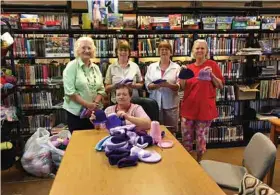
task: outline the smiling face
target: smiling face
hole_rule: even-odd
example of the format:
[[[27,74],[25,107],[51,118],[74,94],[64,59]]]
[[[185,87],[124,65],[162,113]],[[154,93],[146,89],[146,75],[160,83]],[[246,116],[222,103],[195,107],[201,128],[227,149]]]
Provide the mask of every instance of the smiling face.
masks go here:
[[[170,59],[171,53],[171,52],[168,48],[164,47],[160,47],[162,48],[159,48],[159,54],[162,59],[165,58],[166,59]]]
[[[193,47],[193,50],[192,50],[194,58],[197,59],[206,59],[206,57],[208,54],[208,48],[206,43],[204,42],[196,42]]]
[[[117,54],[119,59],[124,61],[128,60],[129,54],[129,49],[127,48],[120,48],[117,50]]]
[[[131,95],[129,89],[126,87],[119,87],[121,88],[117,88],[116,91],[116,99],[117,103],[125,106],[129,105],[131,100]]]
[[[166,41],[161,41],[159,44],[158,48],[158,52],[160,56],[161,60],[169,60],[171,55],[172,55],[172,50],[171,52],[172,47],[170,43]]]
[[[90,60],[88,59],[93,58],[94,54],[94,48],[93,48],[91,43],[89,41],[85,40],[83,40],[82,42],[81,40],[78,51],[78,56],[83,60]]]

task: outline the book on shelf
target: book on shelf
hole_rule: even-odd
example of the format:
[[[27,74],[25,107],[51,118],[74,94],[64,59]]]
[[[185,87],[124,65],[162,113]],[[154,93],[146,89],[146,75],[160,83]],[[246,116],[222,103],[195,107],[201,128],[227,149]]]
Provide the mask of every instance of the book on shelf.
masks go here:
[[[216,17],[202,17],[203,29],[206,30],[215,30],[216,28]]]
[[[184,30],[187,29],[199,29],[200,17],[195,15],[182,15],[182,27]]]
[[[217,16],[216,21],[216,29],[219,30],[226,30],[231,29],[231,26],[233,18],[232,16]]]
[[[79,15],[72,15],[71,20],[71,29],[81,29],[81,27],[79,21]]]
[[[20,17],[19,14],[3,13],[1,13],[1,19],[6,20],[4,21],[8,21],[11,26],[12,29],[17,29],[19,28],[18,23]]]
[[[173,15],[169,15],[169,19],[170,29],[173,30],[181,30],[181,14],[171,14]]]
[[[114,29],[118,30],[123,29],[123,14],[115,14],[109,13],[108,16],[108,29]]]
[[[88,13],[82,13],[82,29],[91,29],[91,21],[90,17]]]
[[[123,25],[124,29],[131,30],[136,30],[136,14],[123,14]]]

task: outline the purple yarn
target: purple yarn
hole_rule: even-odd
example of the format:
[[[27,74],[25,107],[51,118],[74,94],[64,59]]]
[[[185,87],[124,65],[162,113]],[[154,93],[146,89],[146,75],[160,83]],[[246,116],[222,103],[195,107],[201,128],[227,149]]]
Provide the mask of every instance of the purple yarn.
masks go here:
[[[122,168],[127,167],[136,166],[138,161],[138,157],[136,156],[131,156],[124,158],[118,161],[118,163],[117,163],[119,168]]]
[[[210,72],[203,69],[201,70],[200,71],[198,77],[199,81],[200,80],[212,81],[211,80]]]

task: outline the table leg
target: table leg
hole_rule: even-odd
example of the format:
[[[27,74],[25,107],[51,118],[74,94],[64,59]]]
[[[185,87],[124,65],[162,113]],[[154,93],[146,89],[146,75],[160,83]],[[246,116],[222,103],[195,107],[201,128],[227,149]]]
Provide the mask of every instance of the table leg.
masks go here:
[[[276,126],[272,124],[271,126],[270,137],[271,140],[275,145],[277,149],[278,140],[277,139]],[[271,188],[272,186],[273,181],[274,169],[275,165],[275,161],[274,161],[272,166],[269,171],[267,177],[267,183]]]

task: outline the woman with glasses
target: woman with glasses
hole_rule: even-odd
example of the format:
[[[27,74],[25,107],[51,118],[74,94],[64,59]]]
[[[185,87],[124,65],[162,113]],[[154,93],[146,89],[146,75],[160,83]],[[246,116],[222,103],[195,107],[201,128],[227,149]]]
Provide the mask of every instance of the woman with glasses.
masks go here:
[[[137,90],[143,87],[143,81],[139,67],[137,64],[129,60],[130,52],[131,50],[128,41],[124,40],[120,40],[117,44],[116,49],[116,53],[118,57],[118,59],[112,64],[108,67],[108,69],[106,73],[105,84],[105,88],[107,93],[111,93],[111,102],[116,105],[116,98],[115,94],[116,88],[118,84],[124,84],[128,86],[133,91],[132,93],[132,97],[138,97],[139,95]]]
[[[158,48],[158,52],[160,56],[160,61],[151,64],[147,69],[145,77],[145,84],[147,89],[149,93],[149,97],[156,100],[159,106],[160,112],[160,123],[166,126],[171,129],[173,133],[176,133],[178,128],[178,120],[179,112],[178,114],[179,97],[178,93],[179,87],[178,79],[178,75],[180,71],[180,66],[170,60],[172,53],[172,47],[170,43],[166,41],[160,41]]]
[[[76,59],[69,62],[63,72],[63,79],[64,93],[65,95],[64,100],[63,107],[67,112],[67,121],[70,132],[72,132],[75,130],[90,129],[94,129],[92,123],[86,118],[80,118],[81,111],[85,108],[90,110],[94,110],[98,107],[102,107],[101,104],[102,97],[106,95],[102,75],[98,66],[92,63],[90,59],[94,57],[95,53],[95,46],[93,40],[89,37],[80,37],[75,43],[74,51]]]

